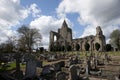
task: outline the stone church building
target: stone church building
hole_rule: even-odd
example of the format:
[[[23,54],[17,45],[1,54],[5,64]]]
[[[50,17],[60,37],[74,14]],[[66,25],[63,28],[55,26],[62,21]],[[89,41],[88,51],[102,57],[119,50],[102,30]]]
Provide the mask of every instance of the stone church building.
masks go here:
[[[90,47],[89,50],[90,51],[94,51],[96,50],[95,45],[97,43],[101,44],[100,45],[100,47],[99,51],[104,51],[105,49],[106,44],[105,40],[105,36],[104,36],[102,31],[100,27],[101,26],[96,27],[96,35],[94,36],[95,35],[85,36],[87,37],[73,39],[72,36],[72,32],[71,28],[69,28],[65,20],[64,21],[61,28],[57,30],[59,31],[57,32],[51,31],[50,33],[50,37],[49,50],[52,51],[77,51],[75,50],[80,51],[85,51],[85,44],[88,43]]]

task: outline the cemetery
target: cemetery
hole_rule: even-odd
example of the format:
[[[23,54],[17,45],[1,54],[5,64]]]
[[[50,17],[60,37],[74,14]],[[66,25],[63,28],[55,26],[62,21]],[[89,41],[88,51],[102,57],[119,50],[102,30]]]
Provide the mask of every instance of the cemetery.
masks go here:
[[[14,60],[8,63],[1,64],[0,71],[1,78],[4,78],[1,80],[119,80],[120,76],[120,53],[118,52],[113,52],[113,55],[112,52],[107,52],[102,53],[101,56],[97,56],[101,54],[100,53],[96,53],[93,55],[90,54],[92,53],[88,53],[86,57],[85,52],[81,53],[82,52],[76,52],[76,51],[71,53],[69,52],[65,52],[66,55],[63,57],[61,57],[61,55],[57,56],[58,58],[53,61],[47,61],[47,59],[37,59],[35,58],[31,55],[29,55],[29,57],[26,62],[23,61],[22,63],[20,60],[20,56],[19,54],[15,54],[17,55],[15,59],[15,62]],[[107,56],[111,56],[111,59],[108,60],[106,57],[105,53],[107,54]],[[55,51],[55,55],[59,53],[58,52],[56,53]],[[4,69],[3,71],[1,70]],[[48,54],[50,54],[49,52]],[[60,52],[59,54],[61,54]],[[61,58],[59,58],[60,56]]]
[[[71,33],[72,33],[71,29],[69,28],[68,27],[65,21],[64,21],[61,29],[58,29],[58,33],[52,31],[51,33],[50,31],[50,38],[49,51],[46,51],[42,49],[41,50],[40,52],[32,52],[31,48],[28,44],[28,49],[25,53],[19,50],[15,50],[14,53],[7,53],[1,54],[0,59],[0,80],[120,80],[120,51],[116,51],[112,50],[110,51],[106,51],[106,48],[105,37],[99,25],[96,29],[96,31],[97,31],[95,36],[89,36],[82,38],[76,39],[72,39]],[[57,36],[57,40],[54,40],[54,36]]]

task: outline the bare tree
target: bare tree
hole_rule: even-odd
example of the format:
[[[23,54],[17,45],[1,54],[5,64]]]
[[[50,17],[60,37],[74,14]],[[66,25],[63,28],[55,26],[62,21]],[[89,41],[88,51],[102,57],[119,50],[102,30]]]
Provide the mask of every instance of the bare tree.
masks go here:
[[[35,44],[39,41],[40,43],[42,38],[41,34],[40,34],[38,29],[34,28],[29,28],[29,26],[26,26],[25,25],[21,26],[18,30],[19,34],[20,32],[19,45],[21,45],[24,49],[24,47],[28,49],[31,54],[32,49],[34,45]]]

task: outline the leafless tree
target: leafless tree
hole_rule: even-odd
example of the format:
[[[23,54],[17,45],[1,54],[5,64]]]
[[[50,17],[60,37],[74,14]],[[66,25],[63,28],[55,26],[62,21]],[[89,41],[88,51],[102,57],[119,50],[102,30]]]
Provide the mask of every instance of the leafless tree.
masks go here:
[[[40,33],[39,34],[39,30],[35,28],[31,28],[28,26],[22,25],[24,26],[21,26],[18,30],[19,34],[20,32],[19,44],[21,47],[29,50],[29,52],[30,54],[35,43],[36,44],[38,41],[41,42],[42,37]]]

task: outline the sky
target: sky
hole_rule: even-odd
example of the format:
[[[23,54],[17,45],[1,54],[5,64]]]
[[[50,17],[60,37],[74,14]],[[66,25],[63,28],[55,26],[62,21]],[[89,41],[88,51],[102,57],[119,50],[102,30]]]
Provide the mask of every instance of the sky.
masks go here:
[[[5,42],[8,38],[6,37],[11,36],[18,35],[17,30],[17,29],[23,25],[27,25],[31,28],[38,28],[42,36],[42,41],[41,46],[43,46],[46,48],[48,48],[49,44],[49,33],[52,29],[52,31],[57,31],[57,29],[61,27],[64,20],[66,20],[68,27],[72,28],[73,38],[79,38],[90,35],[95,35],[96,33],[96,27],[100,25],[106,38],[106,42],[108,43],[110,39],[109,38],[111,32],[116,29],[120,29],[120,0],[0,0],[0,34],[1,34],[0,38],[0,42]]]

